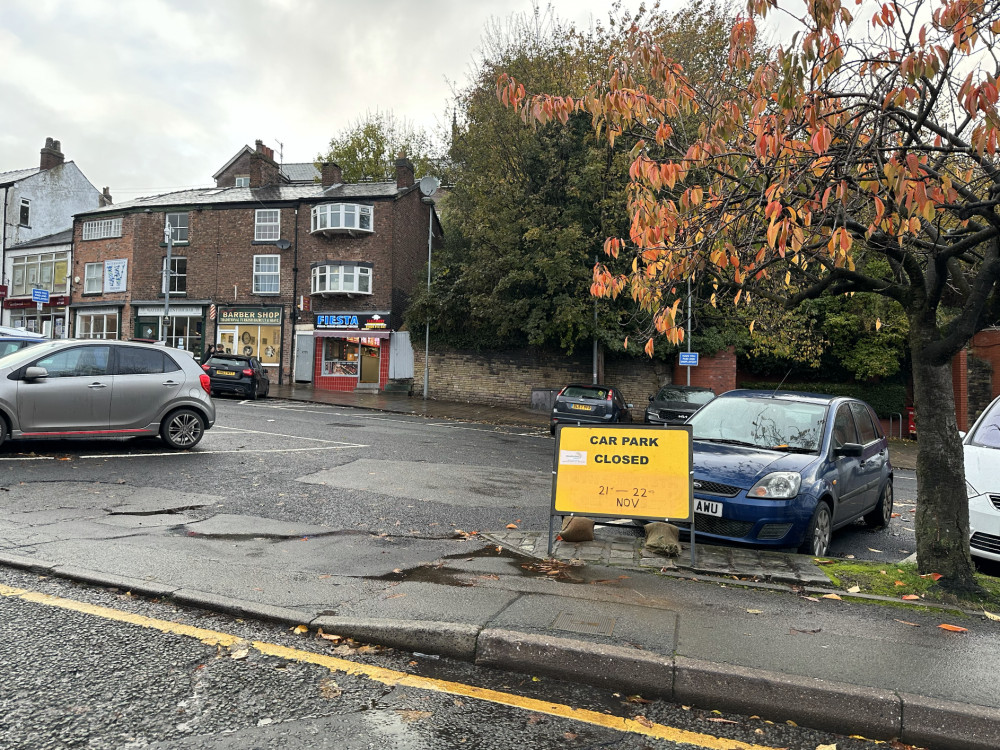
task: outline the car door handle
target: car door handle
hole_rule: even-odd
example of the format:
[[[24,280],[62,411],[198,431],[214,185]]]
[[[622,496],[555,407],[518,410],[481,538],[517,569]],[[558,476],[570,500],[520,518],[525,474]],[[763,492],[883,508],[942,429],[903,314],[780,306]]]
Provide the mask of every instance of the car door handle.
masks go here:
[[[180,385],[180,383],[176,381],[169,380],[163,382],[162,385],[170,387],[172,387]]]
[[[95,382],[88,385],[88,388],[95,389],[102,388],[108,388],[107,384],[99,382]]]

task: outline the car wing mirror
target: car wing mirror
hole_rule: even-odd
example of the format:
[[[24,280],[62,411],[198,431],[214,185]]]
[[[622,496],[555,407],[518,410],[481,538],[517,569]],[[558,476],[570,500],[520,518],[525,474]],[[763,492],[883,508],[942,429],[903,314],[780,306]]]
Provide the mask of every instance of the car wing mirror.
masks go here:
[[[960,430],[959,429],[958,434],[961,440],[965,438],[967,434],[965,431]]]
[[[863,446],[855,443],[846,443],[841,446],[834,448],[834,456],[861,457],[863,453]]]
[[[634,404],[631,403],[627,403],[626,406],[630,409],[634,408]]]
[[[650,395],[648,398],[648,399],[651,403],[654,399],[654,395]]]
[[[32,366],[25,369],[23,378],[26,380],[34,380],[48,378],[48,373],[44,367]]]

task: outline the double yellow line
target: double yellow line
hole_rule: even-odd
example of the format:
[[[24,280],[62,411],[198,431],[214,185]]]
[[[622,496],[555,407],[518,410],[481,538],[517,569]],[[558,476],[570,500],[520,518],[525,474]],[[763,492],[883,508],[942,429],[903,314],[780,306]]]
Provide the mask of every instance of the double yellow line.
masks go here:
[[[407,673],[255,640],[250,646],[262,654],[287,660],[318,665],[335,672],[364,677],[389,686],[403,686],[484,701],[615,730],[712,750],[778,750],[771,747],[737,741],[652,723],[623,718],[597,712],[454,682],[422,677]],[[0,585],[0,596],[18,598],[25,601],[80,613],[198,640],[207,645],[229,647],[245,641],[238,636],[144,616],[32,591]]]

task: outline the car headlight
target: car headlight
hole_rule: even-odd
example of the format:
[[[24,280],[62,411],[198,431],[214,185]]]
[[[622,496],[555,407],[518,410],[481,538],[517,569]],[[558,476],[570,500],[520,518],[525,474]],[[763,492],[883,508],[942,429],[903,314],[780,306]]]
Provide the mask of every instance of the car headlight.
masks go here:
[[[971,484],[966,480],[967,497],[971,499],[979,494]]]
[[[798,494],[801,482],[801,474],[794,472],[774,472],[765,476],[748,491],[747,496],[754,498],[783,499],[789,499],[794,497]]]

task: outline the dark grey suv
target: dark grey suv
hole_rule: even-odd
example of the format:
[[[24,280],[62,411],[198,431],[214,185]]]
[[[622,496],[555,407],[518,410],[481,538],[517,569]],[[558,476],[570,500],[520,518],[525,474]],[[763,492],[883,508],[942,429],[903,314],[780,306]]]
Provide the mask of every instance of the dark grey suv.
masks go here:
[[[109,340],[63,340],[38,344],[0,359],[0,445],[9,438],[129,437],[158,434],[171,449],[192,449],[215,423],[215,408],[209,393],[209,377],[187,352],[151,345]]]

